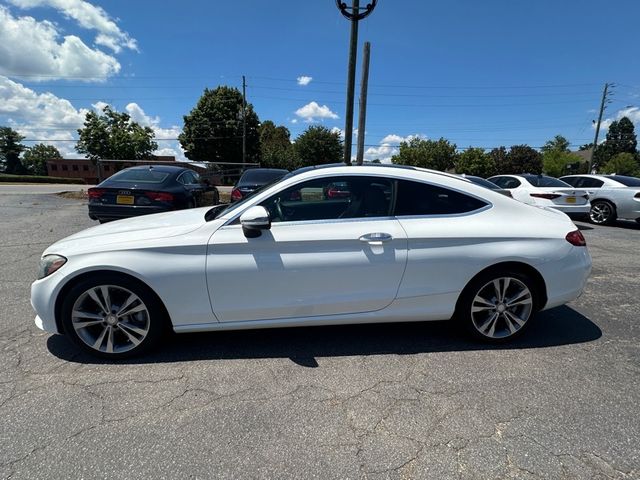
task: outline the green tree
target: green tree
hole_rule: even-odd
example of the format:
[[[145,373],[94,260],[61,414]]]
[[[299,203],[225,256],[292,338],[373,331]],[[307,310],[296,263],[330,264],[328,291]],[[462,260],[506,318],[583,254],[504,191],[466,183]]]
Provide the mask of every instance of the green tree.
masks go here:
[[[121,113],[114,110],[109,106],[105,106],[101,114],[91,111],[86,114],[84,127],[78,130],[79,138],[75,148],[77,152],[85,155],[95,163],[99,159],[133,160],[150,158],[153,151],[157,149],[157,144],[153,139],[155,135],[150,127],[144,127],[133,121],[127,113]]]
[[[495,164],[496,174],[503,174],[508,170],[507,165],[507,159],[508,151],[505,146],[501,146],[490,150],[489,155]]]
[[[5,173],[14,174],[23,174],[27,172],[20,161],[20,154],[27,148],[21,143],[24,137],[10,127],[0,127],[0,165]]]
[[[338,163],[342,161],[343,145],[338,132],[334,132],[323,126],[311,126],[296,138],[294,145],[295,152],[300,166],[308,166],[321,164]]]
[[[401,142],[399,148],[399,153],[393,156],[391,160],[395,164],[409,165],[443,171],[453,168],[456,155],[456,145],[443,138],[436,140],[431,140],[415,137],[407,141]]]
[[[47,169],[46,164],[47,160],[60,159],[63,157],[55,146],[39,143],[27,149],[23,155],[22,159],[22,163],[29,172],[35,175],[47,175]]]
[[[291,170],[297,168],[298,164],[293,145],[290,139],[290,132],[285,126],[276,126],[271,120],[266,120],[261,123],[259,128],[260,146],[260,161],[262,167],[271,168],[283,168]]]
[[[491,155],[485,152],[484,149],[475,147],[470,147],[463,152],[457,155],[455,162],[455,169],[456,173],[472,175],[478,176],[486,178],[495,174],[496,170],[495,162]]]
[[[549,150],[543,154],[543,168],[545,173],[550,176],[557,177],[567,174],[567,167],[569,164],[580,163],[582,159],[578,156],[565,151],[557,150]]]
[[[542,155],[538,151],[527,145],[513,145],[510,149],[506,156],[504,168],[500,170],[500,173],[507,174],[511,174],[530,173],[537,174],[541,173],[543,168]]]
[[[594,154],[594,165],[598,167],[602,166],[609,162],[613,157],[620,153],[629,153],[636,156],[637,140],[633,124],[626,116],[617,121],[613,121],[609,127],[605,140],[602,144],[598,145]]]
[[[604,173],[634,176],[640,175],[640,166],[634,155],[627,152],[623,152],[614,156],[603,166],[602,170]]]
[[[554,151],[559,152],[570,152],[569,147],[570,143],[566,138],[561,135],[557,135],[551,140],[547,141],[541,149],[543,155],[548,152]]]
[[[195,106],[188,115],[184,116],[184,126],[183,131],[178,137],[187,158],[196,161],[242,162],[243,112],[243,96],[235,87],[220,86],[212,90],[206,88]],[[246,132],[246,160],[250,162],[258,161],[260,155],[259,120],[251,104],[247,104],[245,110]]]

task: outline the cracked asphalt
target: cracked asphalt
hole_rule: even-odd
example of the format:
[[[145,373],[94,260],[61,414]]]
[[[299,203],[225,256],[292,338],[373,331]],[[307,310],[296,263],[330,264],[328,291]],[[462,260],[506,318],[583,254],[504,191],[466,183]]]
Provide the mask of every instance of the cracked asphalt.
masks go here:
[[[511,345],[493,349],[467,340],[449,322],[272,330],[181,335],[146,357],[121,363],[104,363],[78,353],[64,337],[45,334],[35,327],[28,293],[40,253],[50,243],[93,224],[81,202],[48,195],[0,195],[0,465],[0,478],[372,478],[482,479],[499,478],[546,479],[640,479],[640,332],[639,225],[625,222],[613,227],[592,227],[582,224],[595,265],[585,295],[570,305],[539,314],[526,337]]]

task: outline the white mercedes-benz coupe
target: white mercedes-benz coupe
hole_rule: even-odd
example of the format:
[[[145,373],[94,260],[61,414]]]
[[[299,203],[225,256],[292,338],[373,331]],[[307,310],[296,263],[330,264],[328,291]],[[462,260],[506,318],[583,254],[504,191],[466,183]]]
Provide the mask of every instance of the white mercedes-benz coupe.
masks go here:
[[[141,352],[158,343],[165,329],[184,332],[380,322],[397,322],[453,319],[477,338],[491,342],[502,342],[523,333],[536,311],[556,307],[580,296],[592,266],[583,235],[563,212],[529,206],[454,175],[410,167],[330,165],[304,168],[290,174],[237,203],[132,218],[90,228],[55,243],[42,254],[39,277],[30,291],[38,327],[48,332],[66,334],[81,348],[101,357],[120,358]],[[340,195],[330,195],[331,185],[340,185]]]

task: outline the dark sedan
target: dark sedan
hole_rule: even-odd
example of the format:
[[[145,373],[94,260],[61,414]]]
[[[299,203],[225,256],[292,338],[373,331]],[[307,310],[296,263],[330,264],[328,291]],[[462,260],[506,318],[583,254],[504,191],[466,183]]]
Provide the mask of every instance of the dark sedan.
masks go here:
[[[204,192],[212,188],[202,183],[198,174],[190,169],[176,166],[153,165],[132,167],[122,170],[105,180],[95,187],[88,190],[89,203],[88,208],[90,218],[102,222],[148,214],[195,207],[201,204]]]
[[[240,200],[254,193],[261,188],[281,178],[290,171],[283,169],[255,168],[245,171],[240,178],[234,187],[231,193],[231,203]]]

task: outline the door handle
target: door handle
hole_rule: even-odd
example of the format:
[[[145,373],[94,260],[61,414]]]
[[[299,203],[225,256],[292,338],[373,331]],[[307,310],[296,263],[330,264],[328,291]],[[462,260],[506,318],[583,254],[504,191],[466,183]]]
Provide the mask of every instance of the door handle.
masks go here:
[[[368,243],[372,245],[380,245],[390,241],[394,238],[390,234],[382,232],[373,232],[375,233],[370,233],[363,235],[359,238],[360,241]]]

